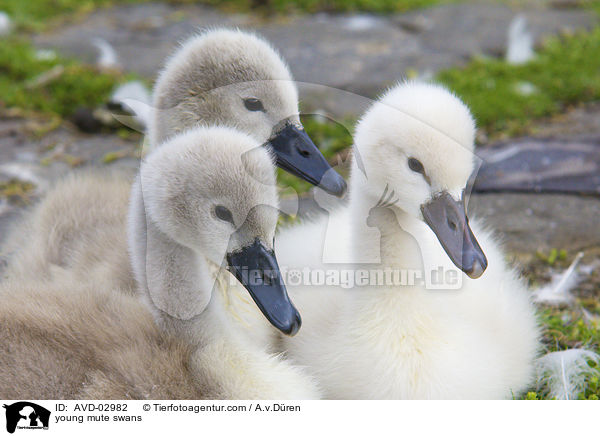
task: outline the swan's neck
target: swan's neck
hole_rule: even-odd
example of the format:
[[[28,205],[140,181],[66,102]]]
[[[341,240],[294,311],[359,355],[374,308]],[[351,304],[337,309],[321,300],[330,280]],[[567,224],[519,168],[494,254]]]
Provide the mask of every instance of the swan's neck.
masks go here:
[[[352,292],[349,298],[351,310],[357,318],[362,316],[367,320],[379,320],[382,326],[401,323],[405,326],[410,325],[417,315],[426,320],[432,307],[430,302],[443,292],[459,289],[462,282],[461,272],[450,262],[434,234],[423,221],[417,219],[396,207],[389,213],[379,214],[376,222],[370,221],[371,226],[364,224],[377,200],[366,190],[366,181],[352,179],[351,184],[351,194],[349,208],[352,224],[352,240],[351,249],[357,253],[380,251],[380,262],[366,267],[381,271],[384,278],[383,283],[376,283],[372,280],[358,292]],[[374,224],[378,230],[373,234]]]
[[[145,208],[141,186],[138,178],[133,187],[128,222],[130,256],[139,291],[157,317],[157,321],[170,319],[185,322],[201,316],[211,301],[212,291],[216,281],[218,269],[197,251],[178,243],[161,231],[148,215]]]
[[[216,338],[246,336],[244,332],[252,332],[256,329],[257,315],[261,328],[266,324],[246,291],[225,268],[209,260],[200,251],[181,245],[163,233],[147,214],[139,181],[135,182],[132,192],[128,222],[130,256],[135,276],[141,296],[155,316],[156,323],[165,330],[184,338],[197,347],[210,342]]]
[[[373,209],[379,200],[372,197],[366,187],[366,182],[357,182],[354,177],[351,183],[351,195],[349,204],[352,229],[352,250],[357,253],[369,253],[376,267],[387,268],[412,269],[422,269],[423,267],[419,238],[424,229],[424,224],[410,216],[398,207],[389,208],[385,213],[374,214]]]

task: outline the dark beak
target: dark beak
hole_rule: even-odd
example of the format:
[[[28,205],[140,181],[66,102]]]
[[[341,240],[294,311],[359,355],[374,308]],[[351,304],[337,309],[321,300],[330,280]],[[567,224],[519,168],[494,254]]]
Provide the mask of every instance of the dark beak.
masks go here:
[[[460,201],[456,201],[449,193],[444,191],[427,203],[421,206],[421,211],[426,222],[436,235],[444,249],[454,264],[467,274],[471,278],[477,278],[481,276],[487,267],[487,259],[471,230],[465,210],[464,197]]]
[[[277,166],[290,173],[316,186],[333,195],[341,197],[345,194],[347,186],[345,181],[338,173],[334,171],[308,135],[304,130],[291,123],[287,123],[282,129],[275,133],[268,143],[275,153]]]
[[[268,249],[257,239],[254,243],[238,251],[226,254],[229,269],[248,291],[256,304],[270,323],[285,334],[292,336],[297,333],[301,325],[301,319],[300,315],[289,299],[286,288],[283,282],[277,261],[274,252]]]

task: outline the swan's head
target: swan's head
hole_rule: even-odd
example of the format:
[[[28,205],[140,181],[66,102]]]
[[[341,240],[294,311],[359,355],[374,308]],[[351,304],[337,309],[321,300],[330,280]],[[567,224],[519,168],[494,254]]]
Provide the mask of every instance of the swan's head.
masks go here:
[[[452,261],[472,278],[479,277],[487,266],[487,261],[469,226],[465,208],[464,190],[474,167],[474,147],[475,123],[469,110],[463,102],[441,86],[415,82],[401,83],[389,91],[366,113],[357,126],[355,137],[355,147],[364,165],[367,179],[363,186],[374,202],[383,201],[401,209],[412,217],[426,222],[436,235]],[[354,171],[356,177],[362,177],[358,171]]]
[[[300,316],[290,301],[280,273],[273,246],[275,230],[278,218],[278,203],[272,154],[248,135],[226,127],[202,127],[190,130],[172,138],[166,147],[161,147],[150,154],[140,167],[140,181],[147,218],[168,238],[217,265],[227,264],[228,268],[248,290],[259,307],[273,325],[288,334],[293,334],[300,328]]]
[[[154,115],[149,129],[152,144],[160,144],[167,138],[178,132],[199,124],[216,124],[230,126],[248,134],[261,143],[268,143],[275,153],[277,165],[334,195],[342,196],[347,188],[344,180],[332,169],[304,130],[299,118],[297,89],[287,66],[275,50],[264,40],[254,35],[236,30],[213,30],[187,40],[168,62],[158,78],[154,91]]]

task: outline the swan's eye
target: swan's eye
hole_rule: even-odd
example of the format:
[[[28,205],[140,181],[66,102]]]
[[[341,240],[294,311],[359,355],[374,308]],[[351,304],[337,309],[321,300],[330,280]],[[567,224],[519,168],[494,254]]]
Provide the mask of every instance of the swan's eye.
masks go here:
[[[263,105],[261,101],[255,98],[246,98],[248,99],[244,99],[244,104],[247,110],[252,111],[261,111],[265,112],[264,106]]]
[[[408,161],[408,165],[411,170],[418,173],[424,174],[424,168],[422,163],[418,160],[414,158],[409,158]]]
[[[214,211],[217,218],[224,221],[229,222],[234,225],[233,217],[231,211],[225,207],[220,205],[219,205],[215,207]]]

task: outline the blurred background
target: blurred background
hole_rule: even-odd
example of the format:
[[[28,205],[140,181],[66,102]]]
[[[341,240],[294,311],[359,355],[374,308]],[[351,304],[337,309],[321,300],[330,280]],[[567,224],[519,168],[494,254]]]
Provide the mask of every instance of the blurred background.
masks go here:
[[[545,345],[549,351],[579,346],[599,350],[600,331],[600,0],[302,0],[294,2],[289,0],[0,0],[0,243],[19,212],[33,204],[56,179],[73,170],[87,166],[124,167],[136,170],[143,143],[140,110],[124,103],[125,98],[147,103],[155,75],[177,42],[208,26],[226,26],[252,29],[270,40],[287,60],[297,81],[327,86],[300,86],[301,107],[305,126],[326,157],[345,175],[352,127],[365,106],[356,103],[352,95],[374,98],[401,78],[416,78],[445,84],[470,106],[478,123],[477,153],[483,162],[475,179],[469,210],[496,229],[514,263],[530,282],[545,330]],[[298,220],[317,209],[308,185],[281,173],[278,182],[302,195]],[[590,377],[582,398],[597,398],[600,393],[598,378]],[[531,392],[526,398],[543,398],[542,392]]]

